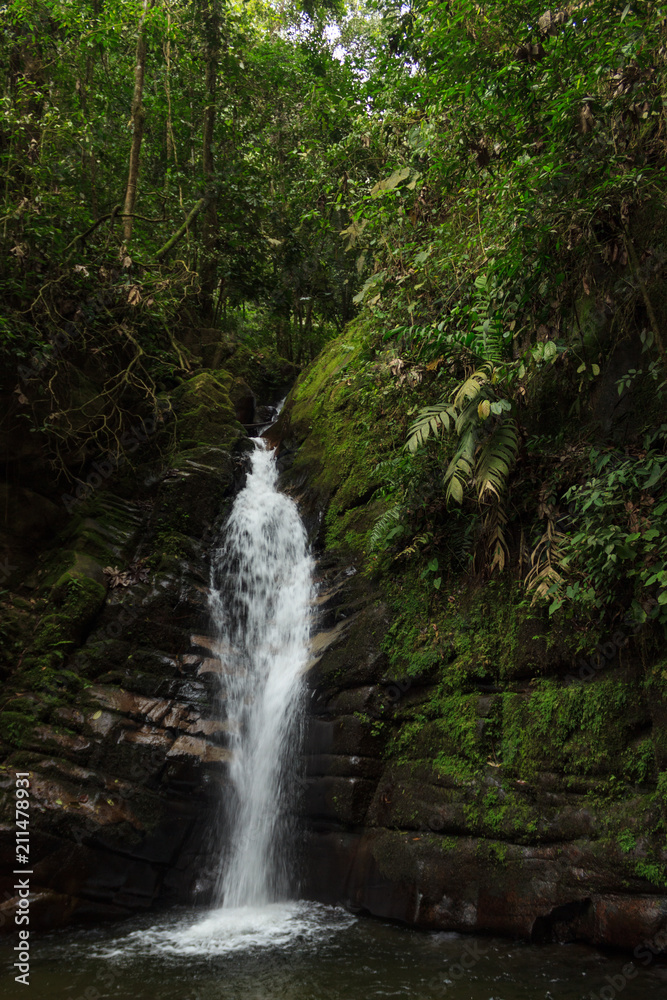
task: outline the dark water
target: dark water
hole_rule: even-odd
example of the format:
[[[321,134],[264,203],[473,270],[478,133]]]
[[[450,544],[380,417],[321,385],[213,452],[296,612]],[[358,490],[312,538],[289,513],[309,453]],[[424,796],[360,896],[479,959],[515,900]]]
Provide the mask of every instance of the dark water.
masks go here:
[[[43,1000],[306,1000],[362,1000],[402,998],[437,1000],[611,1000],[618,995],[625,1000],[667,1000],[667,967],[653,961],[647,968],[635,960],[628,979],[628,956],[609,956],[580,945],[531,946],[502,939],[419,932],[312,904],[286,903],[263,908],[217,911],[211,914],[183,910],[166,915],[134,919],[102,929],[61,932],[39,938],[33,936],[30,987],[14,983],[10,944],[3,944],[0,955],[7,971],[0,986],[2,998],[34,997]]]

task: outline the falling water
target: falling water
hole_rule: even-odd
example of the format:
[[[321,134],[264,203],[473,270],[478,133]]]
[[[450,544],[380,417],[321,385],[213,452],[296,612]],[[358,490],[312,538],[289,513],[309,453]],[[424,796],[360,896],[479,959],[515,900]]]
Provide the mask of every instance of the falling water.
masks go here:
[[[225,806],[231,839],[217,891],[224,908],[261,906],[284,897],[289,888],[289,806],[293,788],[303,670],[307,657],[312,580],[312,561],[308,551],[306,534],[294,501],[276,490],[277,470],[273,451],[260,439],[254,439],[255,449],[246,485],[235,501],[220,547],[212,557],[212,609],[225,676],[226,700],[232,755],[230,766],[231,793]]]

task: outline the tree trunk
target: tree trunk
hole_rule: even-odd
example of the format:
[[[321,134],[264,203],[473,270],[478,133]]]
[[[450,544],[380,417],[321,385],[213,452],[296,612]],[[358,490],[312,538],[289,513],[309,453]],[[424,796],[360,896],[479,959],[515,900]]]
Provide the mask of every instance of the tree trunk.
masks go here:
[[[94,142],[91,138],[92,146],[89,152],[82,152],[82,167],[84,176],[87,170],[89,175],[91,212],[93,219],[97,219],[99,215],[99,210],[97,194],[97,178],[95,148]],[[89,94],[93,88],[94,80],[95,56],[89,49],[85,61],[85,73],[84,80],[80,82],[80,91],[79,89],[81,107],[85,118],[90,123],[90,110],[88,100]],[[99,0],[93,0],[93,15],[96,21],[99,14]]]
[[[217,88],[221,23],[217,0],[206,0],[203,10],[205,43],[206,49],[206,68],[205,83],[206,103],[204,111],[202,149],[202,164],[206,194],[208,199],[204,215],[202,239],[204,252],[200,274],[204,311],[213,313],[213,292],[217,284],[217,269],[215,257],[218,231],[217,200],[213,193],[214,179],[213,139],[216,114]]]
[[[166,141],[166,152],[167,163],[169,164],[173,158],[174,164],[178,167],[178,158],[176,144],[173,127],[171,93],[171,42],[168,38],[164,46],[165,66],[165,93],[167,104]],[[168,11],[167,18],[168,30],[171,26],[171,15]],[[165,190],[167,190],[167,181],[168,175],[166,175],[165,182]]]
[[[131,112],[132,132],[132,142],[130,154],[128,180],[123,210],[124,218],[124,239],[127,243],[131,237],[133,220],[130,216],[134,212],[137,190],[141,148],[144,130],[145,114],[142,103],[147,46],[145,32],[145,20],[148,9],[153,6],[154,0],[144,0],[143,10],[139,25],[135,62],[134,81],[134,88]]]

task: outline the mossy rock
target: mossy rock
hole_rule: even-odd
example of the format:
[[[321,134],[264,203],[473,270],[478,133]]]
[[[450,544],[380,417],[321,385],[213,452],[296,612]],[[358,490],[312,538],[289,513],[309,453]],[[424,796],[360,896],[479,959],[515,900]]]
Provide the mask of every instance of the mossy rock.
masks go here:
[[[384,396],[376,392],[377,372],[370,363],[371,347],[368,328],[362,323],[350,324],[344,335],[331,342],[298,381],[290,395],[276,428],[278,435],[288,449],[298,445],[298,450],[287,474],[288,483],[299,488],[307,486],[303,504],[307,526],[314,520],[308,513],[326,511],[324,523],[317,540],[331,550],[348,550],[361,554],[365,553],[367,533],[385,508],[382,504],[369,505],[373,495],[383,480],[376,467],[394,445],[389,421],[380,419]]]
[[[241,378],[234,378],[229,390],[230,399],[234,408],[237,419],[244,425],[252,424],[255,419],[255,411],[256,399],[255,394],[249,385]]]
[[[210,362],[216,369],[216,377],[222,371],[247,384],[262,404],[276,401],[277,394],[292,384],[299,374],[299,367],[281,356],[272,348],[264,347],[260,350],[254,350],[243,344],[230,344],[214,352],[204,352],[204,359],[209,358]]]
[[[553,680],[540,681],[530,694],[507,692],[503,695],[502,724],[502,758],[507,772],[522,778],[534,776],[538,771],[557,771],[561,773],[604,776],[622,772],[626,753],[638,729],[651,726],[638,685],[615,676],[597,678],[587,683],[564,686]]]
[[[233,382],[232,376],[225,372],[220,371],[215,374],[206,370],[183,382],[172,394],[172,402],[176,418],[176,437],[179,450],[205,445],[227,448],[244,432],[236,418],[236,414],[229,395]]]
[[[21,686],[35,690],[61,685],[71,687],[76,680],[76,675],[63,671],[63,665],[67,654],[84,639],[101,610],[106,598],[106,588],[99,582],[84,574],[74,575],[67,570],[59,579],[52,589],[47,607],[40,619],[32,640],[21,666],[20,675]]]
[[[94,581],[102,585],[105,581],[102,563],[87,552],[75,551],[72,555],[72,560],[66,571],[59,576],[55,583],[54,598],[59,592],[57,588],[68,584],[69,580]]]
[[[152,515],[151,526],[156,538],[173,532],[193,538],[200,538],[220,517],[235,488],[235,471],[234,462],[228,450],[216,447],[199,446],[180,453],[172,459],[172,467],[160,482]],[[162,551],[158,544],[154,548],[156,553]],[[239,445],[247,438],[236,438]]]
[[[20,747],[28,745],[37,720],[32,716],[25,713],[12,710],[0,711],[0,726],[3,740],[16,747]]]

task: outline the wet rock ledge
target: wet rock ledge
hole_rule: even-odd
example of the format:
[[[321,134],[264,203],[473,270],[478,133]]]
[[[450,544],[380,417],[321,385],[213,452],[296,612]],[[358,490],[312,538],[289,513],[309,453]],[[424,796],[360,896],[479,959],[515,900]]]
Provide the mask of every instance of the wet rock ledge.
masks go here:
[[[531,606],[520,583],[509,578],[491,583],[444,573],[440,592],[423,579],[424,560],[394,560],[368,548],[369,532],[388,508],[378,496],[378,464],[397,454],[393,432],[405,401],[387,363],[367,348],[371,335],[361,322],[330,345],[294,389],[278,424],[284,486],[298,498],[319,562],[318,630],[310,670],[302,816],[307,829],[302,890],[308,897],[418,927],[463,932],[504,934],[539,941],[579,941],[631,950],[646,941],[667,941],[667,851],[664,845],[667,750],[665,701],[650,677],[664,676],[664,662],[647,663],[630,634],[622,636],[616,654],[579,681],[577,656],[587,641],[592,652],[609,637],[576,633],[550,623],[546,610]],[[393,406],[391,421],[382,415]]]
[[[209,550],[243,480],[248,439],[238,417],[254,419],[254,395],[247,384],[224,373],[202,372],[179,386],[173,401],[175,419],[155,448],[139,455],[124,479],[113,480],[74,508],[57,538],[43,538],[37,560],[22,559],[24,571],[3,596],[3,627],[9,640],[3,654],[4,685],[0,702],[0,928],[13,931],[15,852],[13,778],[15,770],[32,772],[30,796],[31,930],[126,916],[155,906],[207,901],[210,892],[215,822],[229,755],[226,725],[213,706],[224,696],[224,666],[208,630]]]
[[[317,653],[310,669],[303,816],[307,825],[302,892],[309,898],[426,929],[509,935],[539,942],[576,940],[628,950],[662,935],[667,927],[667,897],[640,875],[608,831],[616,825],[618,805],[599,794],[605,783],[542,770],[532,781],[506,777],[492,764],[472,779],[442,773],[415,751],[415,759],[397,759],[393,747],[408,719],[431,698],[435,685],[427,679],[391,681],[381,641],[391,623],[387,605],[349,565],[328,565],[321,575],[320,605],[323,631],[316,641]],[[650,793],[638,790],[621,808],[627,822],[654,809]],[[496,696],[480,692],[472,696],[480,724],[488,719]]]

